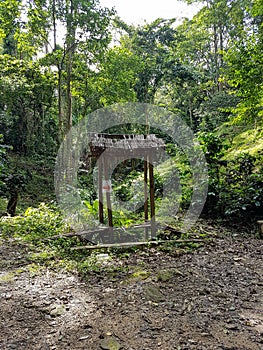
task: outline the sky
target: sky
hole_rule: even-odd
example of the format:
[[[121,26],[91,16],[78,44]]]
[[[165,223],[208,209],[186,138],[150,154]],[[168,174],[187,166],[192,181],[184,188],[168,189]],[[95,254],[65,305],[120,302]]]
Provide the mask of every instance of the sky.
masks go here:
[[[169,0],[100,0],[101,6],[110,8],[115,7],[118,14],[126,23],[131,24],[142,24],[146,19],[146,22],[151,22],[158,18],[163,18],[167,19],[172,18],[178,18],[186,17],[190,18],[197,13],[201,6],[200,4],[195,4],[190,6],[185,3],[181,1]]]

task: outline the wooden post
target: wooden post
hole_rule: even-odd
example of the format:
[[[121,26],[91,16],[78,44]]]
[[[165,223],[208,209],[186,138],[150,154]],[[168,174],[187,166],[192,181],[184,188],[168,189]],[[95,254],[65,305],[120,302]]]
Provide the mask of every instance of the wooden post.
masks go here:
[[[103,224],[104,223],[103,206],[103,199],[102,184],[102,180],[103,162],[103,158],[101,157],[99,157],[98,162],[98,190],[99,208],[99,222]]]
[[[110,191],[106,191],[106,199],[108,216],[109,234],[109,240],[112,241],[112,239],[113,229],[112,231],[113,225],[112,209],[111,202]],[[105,157],[104,160],[104,177],[105,181],[109,180],[108,170],[108,161]]]
[[[148,164],[147,157],[145,157],[144,162],[144,216],[145,222],[147,222],[149,218],[148,213]],[[145,239],[148,240],[148,227],[145,227]]]
[[[153,170],[152,157],[149,157],[149,172],[150,190],[150,204],[151,222],[151,231],[152,239],[154,239],[156,235],[155,218],[155,213],[154,194],[154,175]]]

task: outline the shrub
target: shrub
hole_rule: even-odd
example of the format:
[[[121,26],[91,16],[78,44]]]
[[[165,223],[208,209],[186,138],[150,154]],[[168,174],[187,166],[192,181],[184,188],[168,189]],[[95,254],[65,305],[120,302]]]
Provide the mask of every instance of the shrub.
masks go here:
[[[28,208],[22,216],[10,217],[2,217],[0,223],[0,232],[6,235],[13,235],[21,238],[25,240],[32,240],[60,234],[69,230],[66,224],[64,223],[61,215],[55,207],[49,206],[43,203],[41,203],[38,208]]]
[[[222,186],[218,205],[221,211],[224,215],[233,216],[233,215],[238,216],[259,215],[262,211],[263,195],[263,168],[260,161],[260,158],[249,154],[243,153],[236,160],[229,162],[224,174],[222,176]]]

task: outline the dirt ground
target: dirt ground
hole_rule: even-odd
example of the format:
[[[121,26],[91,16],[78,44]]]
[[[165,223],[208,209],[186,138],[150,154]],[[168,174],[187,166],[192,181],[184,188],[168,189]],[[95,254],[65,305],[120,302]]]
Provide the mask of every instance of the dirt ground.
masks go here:
[[[263,349],[263,266],[262,261],[263,241],[258,239],[226,236],[214,238],[196,251],[185,253],[177,247],[168,253],[155,248],[142,250],[122,258],[109,259],[108,255],[102,254],[98,257],[102,271],[92,273],[88,280],[84,281],[76,274],[52,270],[45,267],[37,271],[30,269],[26,258],[27,250],[23,250],[14,243],[0,242],[0,289],[1,301],[0,324],[0,349],[58,350],[75,349],[144,350],[201,349],[256,350]],[[116,266],[115,272],[109,272],[112,264]]]

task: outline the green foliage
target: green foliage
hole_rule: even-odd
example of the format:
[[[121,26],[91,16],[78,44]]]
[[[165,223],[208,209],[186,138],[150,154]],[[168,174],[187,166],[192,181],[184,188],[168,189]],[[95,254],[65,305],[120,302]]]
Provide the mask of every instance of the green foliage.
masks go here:
[[[3,135],[0,134],[0,192],[1,190],[1,186],[4,184],[3,179],[3,174],[5,173],[6,163],[6,146],[2,144],[2,141]]]
[[[242,154],[234,160],[228,163],[222,175],[222,184],[219,203],[217,205],[219,210],[226,216],[234,216],[247,217],[252,215],[255,216],[262,214],[263,196],[263,176],[262,157],[258,157],[247,154]]]
[[[137,79],[133,87],[138,101],[143,102],[153,103],[158,89],[165,85],[165,82],[172,80],[177,74],[177,63],[171,54],[171,48],[175,46],[176,42],[176,32],[172,25],[174,20],[157,19],[156,21],[137,28],[128,28],[128,36],[123,36],[121,42],[124,47],[129,49],[140,62],[140,68],[137,72]]]
[[[17,216],[12,218],[8,217],[2,217],[0,223],[0,229],[1,233],[7,236],[14,236],[26,241],[30,241],[39,240],[43,238],[55,235],[61,234],[69,230],[67,226],[63,221],[62,217],[55,207],[49,206],[43,203],[42,203],[36,208],[28,208],[22,216]]]
[[[117,46],[118,47],[111,48],[106,52],[102,61],[100,64],[100,71],[96,78],[95,84],[100,94],[100,105],[105,106],[115,103],[128,102],[136,101],[136,94],[134,87],[138,79],[138,75],[142,68],[142,63],[139,57],[126,48]]]
[[[0,86],[1,90],[0,101],[0,126],[5,138],[4,141],[8,144],[13,146],[14,151],[26,154],[31,154],[36,153],[41,154],[53,154],[56,148],[56,133],[57,131],[55,117],[52,113],[52,109],[54,105],[53,99],[54,95],[54,77],[52,72],[48,69],[42,70],[38,63],[34,62],[24,62],[7,55],[0,55]]]
[[[213,163],[220,159],[224,153],[223,152],[223,148],[224,148],[223,144],[223,140],[218,136],[210,132],[199,132],[198,135],[198,139],[203,149],[204,153],[205,154],[207,163],[213,165]]]
[[[5,52],[21,59],[22,58],[28,59],[37,54],[37,50],[43,46],[43,42],[47,44],[48,38],[48,24],[47,20],[48,14],[47,10],[45,6],[45,1],[33,1],[29,3],[23,3],[19,0],[2,0],[0,6],[0,35],[4,40],[5,45],[4,46]]]
[[[236,158],[229,160],[223,160],[222,157],[225,153],[223,140],[211,133],[207,134],[202,134],[198,135],[204,147],[208,166],[209,182],[208,196],[205,207],[204,212],[214,215],[247,217],[252,215],[256,216],[262,212],[263,194],[263,179],[262,156],[258,155],[253,155],[246,153],[239,154]]]
[[[175,28],[173,20],[157,19],[151,23],[138,26],[129,26],[117,17],[114,29],[121,30],[120,45],[113,47],[109,45],[111,39],[110,24],[114,11],[100,7],[99,0],[46,0],[36,1],[2,0],[0,6],[0,128],[3,137],[0,141],[0,190],[2,195],[21,192],[25,206],[32,198],[34,202],[46,200],[38,187],[45,187],[49,192],[52,185],[51,174],[52,170],[46,171],[46,166],[56,153],[58,145],[71,126],[93,110],[118,102],[134,101],[154,103],[168,108],[184,120],[194,132],[205,131],[199,135],[207,159],[209,174],[209,191],[206,209],[210,212],[231,215],[243,213],[258,213],[261,208],[261,192],[260,159],[256,156],[262,151],[263,51],[262,0],[208,0],[194,18],[184,21]],[[186,210],[193,192],[190,165],[168,138],[167,152],[175,161],[175,166],[155,174],[157,206],[161,203],[163,183],[172,174],[179,177],[182,190],[181,207]],[[131,164],[122,164],[115,172],[113,182],[118,199],[128,202],[134,195],[134,188],[142,170],[142,162],[138,161],[133,170]],[[80,196],[91,213],[97,215],[96,195],[91,174],[79,173]],[[6,144],[12,146],[15,153],[29,155],[34,161],[16,170],[5,161]],[[126,225],[132,220],[125,211],[116,210],[115,225]],[[173,193],[164,205],[169,208],[169,202],[177,201],[178,194]],[[43,169],[39,172],[34,168],[35,160],[42,161]],[[63,29],[59,45],[57,41],[57,28],[62,25]],[[146,132],[145,128],[134,126],[135,132]],[[232,142],[228,151],[224,146]],[[227,132],[218,131],[219,126],[221,130],[228,128]],[[128,127],[124,125],[122,131],[127,131]],[[191,3],[202,1],[186,0]],[[245,151],[251,155],[241,155]],[[142,190],[139,196],[144,197]]]
[[[203,132],[198,135],[199,141],[203,148],[204,154],[205,154],[208,167],[208,173],[209,179],[207,199],[205,205],[204,212],[213,213],[219,199],[219,195],[221,190],[220,171],[220,164],[219,160],[223,155],[223,148],[224,148],[222,140],[217,136],[212,133],[207,133]]]
[[[247,6],[247,14],[246,21],[249,25],[243,27],[240,36],[231,42],[227,51],[224,56],[226,63],[225,75],[224,79],[232,88],[231,93],[239,97],[239,101],[236,107],[232,110],[235,116],[232,123],[239,124],[251,124],[254,122],[259,121],[262,125],[262,93],[263,89],[262,78],[263,42],[262,9],[259,7],[262,6],[262,0],[254,1]]]
[[[0,193],[2,195],[4,194],[7,195],[11,193],[18,192],[18,193],[25,190],[26,186],[29,181],[31,177],[30,173],[27,171],[19,171],[19,170],[14,173],[8,172],[8,173],[4,178],[4,184],[5,184],[3,193],[2,194],[0,190]]]

